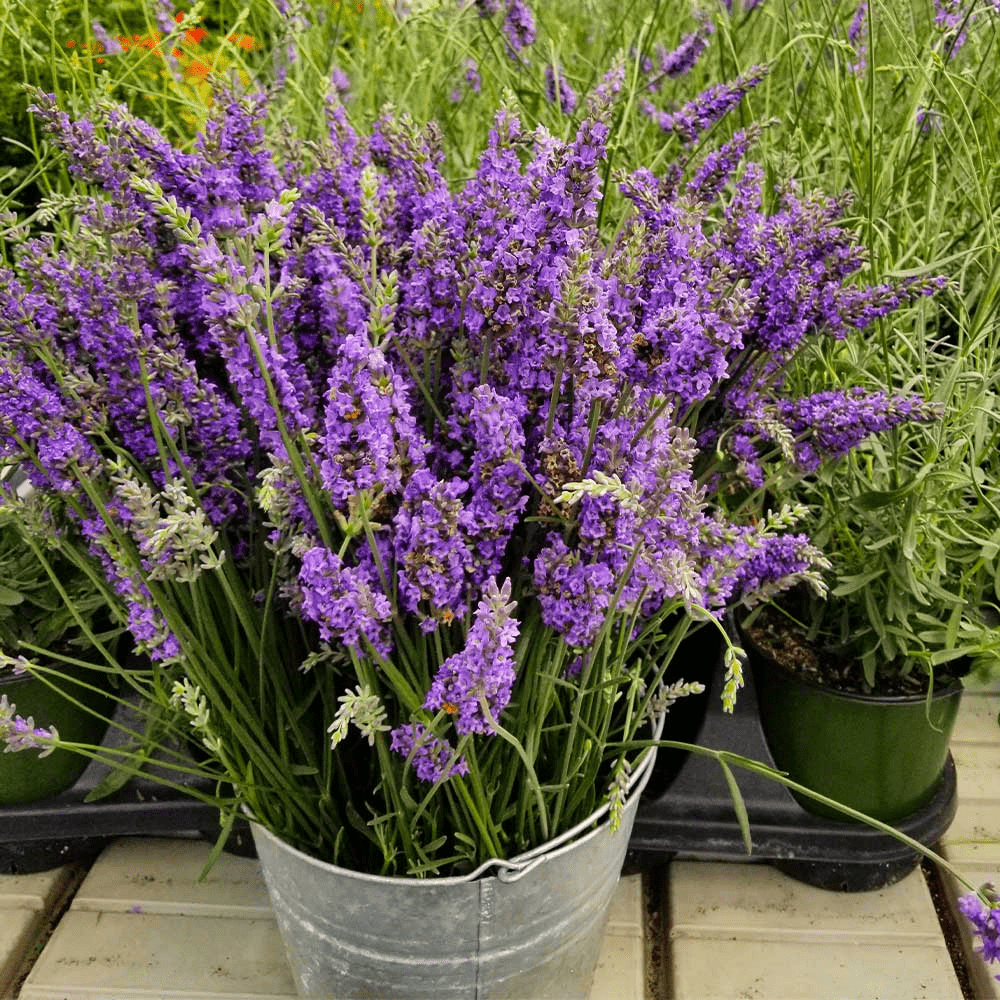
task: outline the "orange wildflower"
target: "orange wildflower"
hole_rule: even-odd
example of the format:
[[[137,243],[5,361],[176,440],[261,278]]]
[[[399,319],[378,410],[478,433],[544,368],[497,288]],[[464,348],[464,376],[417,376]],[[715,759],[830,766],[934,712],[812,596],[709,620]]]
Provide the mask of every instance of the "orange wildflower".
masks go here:
[[[205,29],[199,28],[190,28],[185,31],[185,40],[193,44],[198,44],[202,39],[206,37],[208,33]],[[180,11],[175,14],[175,20],[178,24],[182,24],[186,12]]]
[[[235,34],[227,36],[227,40],[238,47],[248,51],[253,51],[261,47],[253,35]]]
[[[200,78],[208,76],[211,72],[211,65],[202,60],[198,59],[193,59],[188,65],[184,67],[183,74],[186,78]]]

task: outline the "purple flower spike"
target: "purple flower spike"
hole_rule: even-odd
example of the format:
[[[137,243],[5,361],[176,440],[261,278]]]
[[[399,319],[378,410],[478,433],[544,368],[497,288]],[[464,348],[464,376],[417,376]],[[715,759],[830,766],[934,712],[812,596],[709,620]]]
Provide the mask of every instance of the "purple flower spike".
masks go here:
[[[856,75],[862,75],[867,67],[868,31],[868,0],[860,0],[856,8],[848,30],[848,41],[855,47],[856,55],[855,59],[850,65],[851,71]]]
[[[54,727],[47,728],[35,727],[32,717],[26,719],[15,714],[17,708],[13,703],[9,703],[6,695],[0,695],[0,740],[4,745],[3,752],[17,752],[30,749],[40,750],[39,758],[44,757],[55,751],[59,741],[59,735]]]
[[[685,144],[692,144],[700,134],[718,122],[731,110],[738,105],[745,95],[762,81],[768,71],[765,66],[755,66],[731,82],[719,84],[709,88],[693,100],[673,113],[660,112],[648,101],[643,101],[642,110],[653,119],[662,131],[676,133]]]
[[[668,51],[661,45],[656,46],[655,57],[643,65],[643,71],[652,74],[653,78],[648,85],[650,90],[655,91],[659,90],[664,78],[676,78],[682,76],[691,70],[707,46],[711,35],[714,31],[714,26],[707,18],[697,30],[686,35],[675,49]]]
[[[367,653],[363,640],[386,658],[392,653],[385,626],[391,617],[391,605],[379,587],[376,573],[363,564],[358,567],[346,567],[338,556],[321,547],[314,547],[303,554],[299,578],[303,596],[302,611],[305,616],[319,625],[321,638],[325,641],[339,640],[360,655]]]
[[[575,111],[577,104],[577,95],[565,78],[561,69],[548,65],[545,72],[547,100],[557,106],[562,113],[569,115]]]
[[[988,908],[979,896],[971,893],[960,897],[958,901],[959,909],[970,922],[974,936],[980,938],[976,949],[986,964],[1000,962],[1000,898],[991,884],[988,883],[981,888],[992,903]],[[994,975],[995,980],[1000,981],[1000,975]]]
[[[534,15],[524,0],[509,0],[507,11],[502,30],[507,40],[508,46],[508,53],[513,57],[517,56],[522,50],[533,43],[535,39],[536,29]]]
[[[485,588],[463,651],[448,658],[440,667],[424,703],[425,708],[444,711],[453,716],[456,731],[464,735],[474,733],[488,734],[496,731],[484,713],[482,702],[485,702],[493,719],[497,719],[509,701],[515,676],[513,647],[519,633],[519,626],[513,615],[517,602],[511,602],[511,584],[508,578],[500,589],[492,578]]]
[[[940,418],[940,408],[918,396],[892,396],[883,392],[869,393],[858,386],[848,391],[826,391],[798,400],[785,402],[779,407],[783,421],[795,438],[807,438],[796,443],[796,457],[801,467],[810,471],[818,468],[824,459],[842,457],[871,435],[883,432],[904,422],[929,422]]]
[[[408,758],[419,779],[429,783],[435,783],[443,777],[454,777],[467,774],[469,769],[465,758],[461,757],[448,770],[448,765],[454,755],[454,750],[448,742],[433,735],[420,722],[398,727],[391,732],[391,749]]]

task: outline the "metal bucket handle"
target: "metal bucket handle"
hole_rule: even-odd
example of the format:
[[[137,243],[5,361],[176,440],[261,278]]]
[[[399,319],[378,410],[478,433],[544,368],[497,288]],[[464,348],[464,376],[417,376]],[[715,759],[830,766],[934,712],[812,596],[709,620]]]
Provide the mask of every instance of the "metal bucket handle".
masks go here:
[[[489,859],[463,878],[471,882],[483,876],[490,868],[495,868],[495,877],[502,883],[514,883],[547,861],[559,847],[566,846],[588,830],[609,811],[609,803],[605,803],[575,826],[543,844],[511,859]],[[630,776],[626,786],[626,795],[640,794],[651,774],[653,761],[653,748],[647,748],[642,755],[639,765]],[[654,723],[653,739],[661,737],[665,722],[665,713],[658,716]]]

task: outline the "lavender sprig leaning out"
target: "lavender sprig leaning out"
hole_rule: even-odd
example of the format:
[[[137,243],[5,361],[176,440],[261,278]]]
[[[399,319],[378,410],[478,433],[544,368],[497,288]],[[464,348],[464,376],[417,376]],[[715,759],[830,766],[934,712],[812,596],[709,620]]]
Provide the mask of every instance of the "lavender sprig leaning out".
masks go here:
[[[631,210],[610,240],[599,229],[608,137],[623,79],[619,66],[575,112],[581,125],[566,142],[500,108],[474,174],[455,191],[445,182],[438,131],[387,113],[364,136],[331,94],[325,135],[278,163],[264,138],[264,99],[221,94],[193,152],[183,153],[119,107],[105,107],[94,122],[75,122],[38,94],[35,114],[92,192],[73,239],[26,239],[0,270],[0,458],[24,463],[34,488],[67,513],[63,540],[108,581],[120,615],[163,676],[150,692],[188,692],[162,706],[184,730],[204,722],[206,747],[258,820],[315,854],[388,873],[472,866],[538,845],[612,800],[617,811],[636,740],[664,700],[657,692],[693,690],[670,671],[670,654],[688,627],[798,582],[815,583],[823,558],[789,515],[733,504],[778,473],[804,473],[886,427],[933,414],[916,398],[861,390],[794,398],[782,382],[786,366],[812,337],[844,338],[934,284],[857,285],[863,254],[838,221],[843,203],[786,190],[776,210],[764,211],[763,172],[743,161],[757,132],[750,128],[704,158],[688,184],[640,169],[621,183]],[[755,72],[676,113],[669,125],[689,142],[737,102],[761,75]],[[481,14],[501,13],[528,45],[523,3],[478,3]],[[10,719],[10,738],[46,743],[39,729]],[[741,680],[734,666],[724,700],[730,710]],[[696,41],[662,69],[683,69]]]
[[[959,908],[971,925],[973,934],[980,940],[976,949],[986,964],[1000,963],[1000,900],[992,884],[987,883],[980,891],[991,901],[989,905],[984,904],[979,895],[971,893],[960,897],[958,901]],[[993,977],[1000,982],[1000,973]]]
[[[59,743],[59,736],[55,727],[36,727],[31,716],[25,719],[16,714],[16,705],[9,702],[6,695],[0,695],[0,741],[3,745],[3,752],[16,752],[31,749],[40,751],[39,757],[46,757],[56,749]]]

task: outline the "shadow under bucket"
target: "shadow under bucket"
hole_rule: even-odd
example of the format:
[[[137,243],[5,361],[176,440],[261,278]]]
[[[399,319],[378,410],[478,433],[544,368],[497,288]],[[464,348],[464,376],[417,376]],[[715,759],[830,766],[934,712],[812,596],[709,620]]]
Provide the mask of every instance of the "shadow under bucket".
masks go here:
[[[641,792],[649,777],[656,751],[650,751],[635,771],[618,832],[610,833],[606,806],[563,836],[509,861],[492,861],[466,877],[415,879],[382,877],[358,873],[316,860],[290,847],[255,823],[252,828],[269,893],[300,996],[330,1000],[469,998],[475,1000],[586,1000],[590,993],[608,910],[622,867]]]

